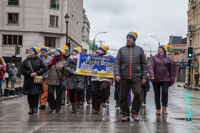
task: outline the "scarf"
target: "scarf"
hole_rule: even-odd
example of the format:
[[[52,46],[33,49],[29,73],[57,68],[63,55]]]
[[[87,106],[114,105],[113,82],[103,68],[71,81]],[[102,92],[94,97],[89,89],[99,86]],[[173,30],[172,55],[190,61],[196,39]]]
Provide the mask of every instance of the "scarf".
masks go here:
[[[103,56],[107,54],[105,53],[103,54],[98,54],[98,56]]]
[[[77,56],[72,56],[72,54],[69,58],[70,63],[77,64]]]
[[[64,58],[62,57],[64,56],[58,55],[60,56],[54,56],[52,61],[50,65],[49,64],[49,68],[53,65],[58,61]]]

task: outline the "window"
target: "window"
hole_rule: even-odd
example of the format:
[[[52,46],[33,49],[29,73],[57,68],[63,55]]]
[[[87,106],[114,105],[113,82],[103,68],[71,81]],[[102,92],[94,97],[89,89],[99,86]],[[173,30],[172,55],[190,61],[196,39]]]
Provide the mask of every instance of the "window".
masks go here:
[[[52,16],[51,14],[50,19],[50,26],[54,26],[54,24],[57,28],[58,26],[58,16]],[[55,22],[56,22],[56,23],[55,24]]]
[[[19,5],[19,0],[8,0],[8,5]]]
[[[45,46],[50,47],[55,47],[56,39],[57,38],[49,37],[45,37]]]
[[[8,13],[8,23],[11,24],[18,24],[18,17],[19,15],[15,13]]]
[[[50,8],[54,8],[57,9],[55,8],[59,9],[60,4],[59,6],[59,0],[50,0]],[[56,5],[57,5],[57,6],[56,7]]]
[[[3,37],[2,42],[3,40],[2,44],[5,45],[13,45],[17,44],[18,45],[22,45],[22,36],[20,35],[3,35]]]

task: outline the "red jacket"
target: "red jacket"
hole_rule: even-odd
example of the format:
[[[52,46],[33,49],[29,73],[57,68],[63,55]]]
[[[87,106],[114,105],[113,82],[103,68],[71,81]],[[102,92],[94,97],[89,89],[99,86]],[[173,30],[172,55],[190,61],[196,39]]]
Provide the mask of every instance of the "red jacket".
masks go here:
[[[4,65],[0,70],[0,79],[3,79],[4,75],[4,74],[6,71],[6,67]]]

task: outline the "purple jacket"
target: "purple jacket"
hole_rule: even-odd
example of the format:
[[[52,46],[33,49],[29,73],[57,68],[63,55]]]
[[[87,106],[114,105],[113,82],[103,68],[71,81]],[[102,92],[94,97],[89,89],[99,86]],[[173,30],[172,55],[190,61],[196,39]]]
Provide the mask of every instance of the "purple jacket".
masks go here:
[[[155,83],[168,81],[172,83],[175,83],[175,72],[174,65],[172,61],[169,57],[166,56],[166,54],[162,55],[162,56],[158,54],[158,55],[151,58],[149,65],[149,73],[150,77],[154,77],[156,79],[152,80],[151,79],[152,83]],[[166,66],[164,66],[160,59],[163,61],[165,65]],[[160,58],[161,59],[157,58],[160,57]],[[167,69],[168,67],[168,71]]]

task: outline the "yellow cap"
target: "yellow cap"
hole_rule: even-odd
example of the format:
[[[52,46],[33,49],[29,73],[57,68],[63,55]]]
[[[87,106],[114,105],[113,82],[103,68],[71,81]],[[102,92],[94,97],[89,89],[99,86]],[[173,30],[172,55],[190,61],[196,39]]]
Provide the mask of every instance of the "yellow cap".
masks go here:
[[[29,49],[33,49],[33,51],[35,52],[35,56],[36,55],[40,53],[40,49],[37,47],[32,47]]]
[[[81,52],[81,47],[76,47],[71,51],[74,51],[78,53]]]
[[[129,32],[127,36],[128,37],[129,36],[133,38],[135,42],[137,40],[138,36],[137,32]]]
[[[109,49],[109,47],[104,45],[101,46],[97,49],[101,49],[105,52],[103,53],[107,53],[107,52]]]

